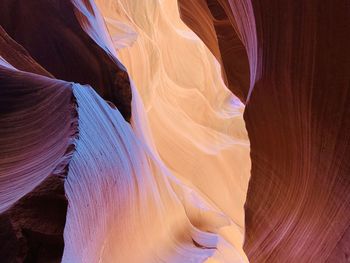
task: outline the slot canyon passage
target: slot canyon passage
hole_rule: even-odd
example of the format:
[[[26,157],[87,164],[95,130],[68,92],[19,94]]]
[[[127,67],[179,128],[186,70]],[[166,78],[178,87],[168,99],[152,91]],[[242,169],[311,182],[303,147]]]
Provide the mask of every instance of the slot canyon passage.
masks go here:
[[[134,263],[265,262],[269,263],[350,262],[350,1],[343,0],[0,0],[0,262]]]

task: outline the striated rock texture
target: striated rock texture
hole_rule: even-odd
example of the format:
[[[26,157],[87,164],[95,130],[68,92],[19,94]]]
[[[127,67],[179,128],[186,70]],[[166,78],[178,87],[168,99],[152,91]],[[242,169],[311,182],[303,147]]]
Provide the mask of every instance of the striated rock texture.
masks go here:
[[[64,244],[63,239],[63,231],[66,219],[67,202],[64,192],[64,176],[66,172],[68,161],[72,154],[73,148],[72,139],[77,132],[73,96],[68,84],[58,83],[51,79],[39,77],[42,75],[52,78],[52,75],[37,63],[22,46],[17,43],[0,26],[0,146],[0,238],[1,242],[0,251],[1,262],[59,262],[62,256]]]
[[[77,131],[76,127],[75,104],[71,88],[71,84],[34,74],[17,70],[4,61],[0,59],[0,81],[1,85],[0,94],[0,217],[0,237],[1,241],[0,254],[2,262],[59,262],[63,252],[63,231],[65,223],[67,204],[64,192],[64,177],[67,171],[67,165],[72,155],[74,147],[73,140]],[[46,73],[20,48],[12,51],[12,57],[18,66]]]
[[[180,20],[176,0],[140,2],[126,1],[96,1],[101,13],[93,1],[16,1],[4,0],[0,4],[0,156],[0,262],[131,262],[136,263],[151,262],[246,262],[246,257],[242,249],[244,229],[244,204],[250,171],[249,145],[243,119],[243,105],[226,87],[222,80],[219,65],[208,49]],[[128,77],[124,68],[118,61],[118,56],[126,63],[135,84]]]
[[[158,0],[137,1],[123,0],[48,0],[26,1],[5,0],[0,2],[0,257],[3,262],[171,262],[247,262],[242,243],[250,262],[349,262],[350,218],[350,51],[350,7],[347,1],[293,0],[192,0]],[[178,11],[182,12],[182,19],[198,34],[199,38],[181,22]],[[249,160],[249,143],[242,114],[243,110],[251,144]],[[224,83],[246,106],[239,102],[226,87]],[[246,197],[250,167],[252,175]],[[129,70],[130,78],[119,58]]]
[[[91,89],[76,84],[73,91],[78,103],[79,137],[76,146],[76,151],[69,165],[69,170],[65,184],[65,190],[69,203],[66,226],[64,232],[65,247],[62,262],[203,262],[210,258],[219,262],[231,262],[240,257],[220,233],[220,229],[230,224],[228,218],[221,212],[210,205],[193,189],[174,177],[156,154],[123,118],[117,109],[113,109]],[[137,127],[142,124],[136,120],[134,125]],[[131,247],[138,253],[132,253]],[[133,117],[138,115],[133,111]]]
[[[30,49],[30,53],[18,43],[0,26],[0,171],[0,228],[1,236],[0,257],[2,262],[61,262],[64,247],[63,232],[66,220],[67,204],[64,188],[64,179],[68,170],[68,163],[74,151],[73,139],[77,136],[75,99],[70,88],[72,84],[56,80],[48,70],[63,78],[74,81],[85,79],[89,83],[100,83],[103,89],[101,93],[120,107],[126,118],[130,118],[131,91],[127,74],[115,56],[110,56],[106,47],[95,44],[97,37],[92,40],[82,29],[98,30],[96,24],[88,27],[83,15],[76,13],[81,21],[74,19],[73,4],[68,1],[57,2],[56,10],[71,15],[70,19],[59,15],[54,19],[54,11],[50,17],[52,24],[43,22],[51,9],[55,7],[54,2],[43,1],[40,6],[34,6],[41,3],[32,1],[28,2],[2,1],[1,6],[1,24]],[[80,65],[79,57],[84,57],[86,64]],[[46,30],[43,35],[40,29],[42,25]],[[81,40],[74,37],[74,32],[80,36]],[[41,66],[31,55],[40,60]],[[112,84],[108,79],[114,80]]]
[[[98,27],[97,23],[91,25],[88,19],[93,19],[98,16],[89,1],[58,0],[50,1],[45,0],[25,1],[6,0],[0,2],[0,24],[7,33],[11,37],[19,44],[23,46],[37,62],[55,77],[61,79],[93,86],[103,98],[115,104],[128,121],[131,115],[131,91],[128,76],[124,68],[105,46],[97,42],[92,27]],[[81,8],[87,12],[82,13]]]
[[[350,190],[350,50],[350,6],[347,0],[334,1],[302,0],[281,1],[275,0],[265,1],[257,0],[251,1],[209,0],[193,6],[196,1],[179,1],[184,21],[207,42],[212,51],[219,47],[222,60],[230,60],[234,64],[239,65],[246,62],[226,50],[237,46],[223,46],[220,40],[226,36],[232,40],[232,29],[236,32],[245,48],[249,63],[251,84],[248,93],[246,87],[240,87],[237,95],[248,94],[244,116],[251,144],[252,169],[246,204],[246,234],[244,248],[251,262],[349,262]],[[217,43],[213,39],[213,35],[210,30],[206,35],[204,25],[210,23],[211,19],[216,31]],[[215,27],[218,19],[224,20],[225,27],[231,27],[227,32],[219,30]],[[226,73],[235,68],[222,62]]]

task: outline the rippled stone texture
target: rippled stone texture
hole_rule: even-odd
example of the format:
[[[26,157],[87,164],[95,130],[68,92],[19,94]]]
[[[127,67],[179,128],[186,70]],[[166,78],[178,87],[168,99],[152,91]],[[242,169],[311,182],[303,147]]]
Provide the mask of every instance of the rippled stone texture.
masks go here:
[[[72,81],[80,81],[97,85],[97,90],[119,107],[126,118],[130,118],[131,91],[127,74],[117,59],[110,56],[106,50],[99,46],[82,29],[84,15],[78,13],[69,1],[57,1],[56,7],[54,1],[2,1],[0,9],[0,24],[28,49],[30,53],[16,41],[0,25],[0,202],[0,238],[1,242],[0,257],[3,262],[61,262],[64,247],[63,232],[66,220],[67,204],[64,188],[64,179],[67,173],[69,160],[73,154],[74,146],[71,140],[76,136],[75,101],[70,88],[71,84],[60,80],[55,80],[53,75]],[[75,14],[80,20],[75,19]]]
[[[22,46],[17,43],[0,26],[0,128],[0,201],[0,238],[1,242],[0,257],[2,262],[60,262],[63,251],[63,231],[66,219],[67,202],[64,192],[64,176],[66,172],[66,166],[74,147],[69,140],[75,133],[74,101],[69,86],[62,83],[58,84],[53,80],[41,77],[40,75],[52,78],[52,75],[39,65]],[[26,73],[15,70],[16,68],[30,73]],[[42,130],[36,128],[41,126]]]
[[[232,28],[238,33],[248,55],[250,70],[251,85],[244,115],[251,144],[252,170],[246,204],[246,236],[244,248],[251,262],[348,262],[349,254],[350,196],[350,85],[350,62],[349,41],[350,7],[348,1],[343,0],[337,1],[300,0],[282,1],[275,0],[265,1],[260,0],[248,1],[210,0],[192,13],[188,11],[182,15],[192,17],[183,19],[191,26],[191,20],[201,19],[209,8],[211,13],[234,18],[230,22]],[[241,63],[235,56],[231,56],[220,47],[221,56],[235,63]],[[190,1],[180,1],[184,11]],[[198,20],[193,26],[195,31],[200,23]],[[219,41],[222,32],[217,32]],[[227,73],[227,65],[223,64]],[[218,5],[223,9],[219,12]]]
[[[2,262],[60,262],[63,251],[63,231],[66,219],[67,202],[64,192],[64,178],[67,172],[67,166],[74,149],[73,140],[77,132],[76,126],[75,105],[71,88],[71,84],[34,74],[17,70],[0,58],[0,166],[0,257]],[[43,72],[25,52],[21,53],[16,53],[17,49],[12,49],[12,58],[18,66]],[[0,53],[4,52],[2,47]],[[19,59],[24,56],[22,61]]]

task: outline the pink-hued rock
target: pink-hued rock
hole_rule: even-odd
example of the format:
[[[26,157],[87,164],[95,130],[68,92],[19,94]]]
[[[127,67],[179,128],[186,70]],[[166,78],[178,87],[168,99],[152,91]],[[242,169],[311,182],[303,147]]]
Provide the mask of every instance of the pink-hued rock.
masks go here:
[[[244,115],[251,144],[252,169],[246,204],[246,236],[244,248],[251,262],[345,262],[349,261],[350,189],[350,50],[350,7],[347,0],[336,1],[302,0],[281,1],[275,0],[266,1],[258,0],[252,1],[208,0],[205,6],[202,0],[202,10],[197,7],[191,12],[190,1],[180,1],[181,10],[186,10],[184,21],[197,32],[203,40],[212,38],[211,30],[206,36],[205,29],[197,26],[207,24],[208,8],[215,14],[230,18],[231,29],[235,30],[245,48],[249,63],[250,73],[250,86]],[[222,60],[229,60],[236,66],[243,62],[225,50],[236,46],[220,46],[220,38],[225,38],[225,31],[216,31]],[[223,64],[226,73],[229,72],[228,65]],[[248,91],[240,86],[240,94]],[[208,45],[213,45],[211,40]]]
[[[76,7],[73,0],[63,0],[47,1],[43,0],[33,1],[22,1],[6,0],[0,2],[0,24],[11,38],[24,47],[37,62],[55,77],[63,80],[81,83],[91,85],[105,99],[115,104],[128,121],[131,115],[131,92],[129,80],[127,73],[125,69],[115,56],[106,51],[104,47],[100,46],[83,28],[86,24],[88,19],[87,15],[93,17],[96,15],[90,5],[90,1],[84,1],[80,4],[91,12],[88,14],[82,14]]]
[[[17,70],[6,61],[0,58],[0,167],[0,257],[2,262],[60,262],[63,251],[63,232],[66,219],[67,203],[64,191],[64,179],[68,170],[68,164],[74,150],[74,142],[77,132],[76,105],[71,88],[72,84],[35,74]],[[13,44],[11,60],[20,67],[45,73],[22,49]]]

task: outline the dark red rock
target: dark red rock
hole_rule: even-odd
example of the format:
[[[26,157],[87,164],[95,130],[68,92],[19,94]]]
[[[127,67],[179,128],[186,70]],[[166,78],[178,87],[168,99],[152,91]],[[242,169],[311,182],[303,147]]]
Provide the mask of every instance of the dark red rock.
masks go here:
[[[246,212],[246,234],[244,247],[250,262],[349,262],[350,192],[350,42],[350,6],[348,1],[291,0],[285,1],[271,0],[267,1],[259,0],[249,1],[211,0],[203,9],[208,8],[220,18],[235,17],[231,27],[236,31],[245,47],[249,62],[252,82],[244,115],[251,145],[252,170],[245,208]],[[220,48],[221,57],[238,64],[243,63]],[[236,95],[245,94],[243,89]],[[191,19],[201,18],[198,14]],[[190,27],[190,19],[185,19]],[[185,5],[185,0],[179,3]],[[217,6],[218,2],[222,9]]]
[[[25,48],[34,59],[50,73],[59,79],[90,85],[105,99],[115,104],[126,120],[129,120],[131,115],[131,90],[128,75],[125,69],[119,61],[101,47],[84,31],[76,17],[75,12],[79,12],[69,0],[60,0],[48,1],[44,0],[26,1],[5,0],[0,2],[0,24],[13,39]]]
[[[64,247],[63,232],[66,220],[67,202],[64,191],[64,181],[62,177],[54,176],[49,176],[47,179],[31,192],[22,198],[12,207],[4,213],[0,215],[0,238],[1,242],[0,255],[2,262],[40,262],[44,263],[51,262],[61,262]]]
[[[49,77],[53,76],[48,72],[36,62],[22,46],[17,43],[6,33],[4,29],[0,25],[0,56],[4,58],[7,62],[17,69],[38,74]]]

